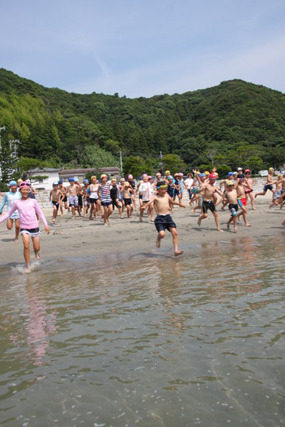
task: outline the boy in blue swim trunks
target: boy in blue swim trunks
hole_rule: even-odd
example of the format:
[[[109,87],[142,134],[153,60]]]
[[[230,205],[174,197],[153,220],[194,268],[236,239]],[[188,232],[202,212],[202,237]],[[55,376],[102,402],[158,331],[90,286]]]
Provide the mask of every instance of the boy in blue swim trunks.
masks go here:
[[[159,248],[160,246],[161,239],[164,238],[166,229],[172,234],[174,250],[175,257],[183,253],[183,251],[178,249],[178,237],[176,229],[176,225],[173,220],[169,212],[172,208],[173,204],[185,208],[187,205],[173,201],[167,193],[167,184],[163,181],[159,181],[157,184],[157,194],[148,202],[142,206],[142,210],[144,210],[153,202],[157,215],[155,219],[155,225],[158,232],[156,243],[156,247]]]

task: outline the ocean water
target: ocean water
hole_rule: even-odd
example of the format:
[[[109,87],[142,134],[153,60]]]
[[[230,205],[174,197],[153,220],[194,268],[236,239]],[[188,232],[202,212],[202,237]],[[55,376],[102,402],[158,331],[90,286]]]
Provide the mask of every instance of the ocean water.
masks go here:
[[[285,264],[284,232],[278,236],[258,240],[235,237],[231,241],[190,246],[183,256],[176,258],[163,250],[115,256],[65,259],[38,264],[30,275],[21,274],[21,268],[17,265],[0,268],[1,280],[1,425],[6,426],[170,426],[280,426],[285,424]]]

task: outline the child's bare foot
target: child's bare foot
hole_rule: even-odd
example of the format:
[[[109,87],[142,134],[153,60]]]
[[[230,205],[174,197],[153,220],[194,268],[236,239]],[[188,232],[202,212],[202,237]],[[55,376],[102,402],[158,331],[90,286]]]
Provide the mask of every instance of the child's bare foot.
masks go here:
[[[219,228],[217,228],[217,231],[222,232],[223,232],[225,231]]]
[[[142,216],[140,214],[139,219],[139,221],[142,222]]]
[[[40,256],[39,252],[35,252],[35,258],[38,260],[40,260]]]
[[[247,226],[245,227],[250,227],[252,225],[249,223],[244,224]]]
[[[179,256],[179,255],[183,254],[184,251],[182,250],[178,251],[180,250],[174,252],[175,256]]]
[[[201,220],[202,220],[200,216],[197,222],[198,226],[202,225],[201,224]]]
[[[238,231],[237,227],[234,227],[234,232],[236,233]]]
[[[156,242],[156,247],[159,248],[160,248],[160,239],[157,239]]]

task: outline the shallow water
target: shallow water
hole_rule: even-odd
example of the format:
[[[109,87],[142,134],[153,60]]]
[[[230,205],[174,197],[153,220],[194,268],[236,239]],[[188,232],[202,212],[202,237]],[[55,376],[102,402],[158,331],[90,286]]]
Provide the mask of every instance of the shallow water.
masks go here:
[[[192,246],[178,259],[163,250],[124,256],[65,260],[42,263],[29,275],[19,274],[20,266],[0,267],[1,281],[1,425],[14,426],[188,426],[199,425],[210,426],[239,425],[258,426],[279,426],[285,423],[284,345],[285,327],[284,232],[281,236],[258,240],[236,237],[232,241]]]

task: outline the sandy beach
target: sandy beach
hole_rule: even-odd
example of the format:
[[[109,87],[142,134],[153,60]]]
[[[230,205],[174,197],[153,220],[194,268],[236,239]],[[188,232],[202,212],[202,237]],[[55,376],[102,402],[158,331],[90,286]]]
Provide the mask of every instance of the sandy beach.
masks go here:
[[[77,217],[71,221],[71,215],[67,214],[58,217],[56,225],[52,225],[51,218],[52,209],[44,209],[45,214],[50,226],[50,235],[46,234],[41,223],[41,260],[58,260],[76,257],[94,256],[121,253],[131,254],[148,251],[162,251],[169,256],[173,254],[171,234],[167,233],[162,242],[160,250],[155,248],[156,230],[154,225],[145,212],[142,224],[139,220],[137,210],[130,219],[120,219],[116,210],[111,217],[109,227],[104,226],[101,218],[93,221],[86,218]],[[223,233],[216,231],[213,215],[209,212],[208,219],[203,220],[200,228],[197,224],[198,214],[191,213],[186,194],[183,201],[187,205],[186,209],[175,207],[173,217],[177,227],[179,239],[179,246],[185,251],[183,256],[187,255],[187,248],[192,245],[218,241],[225,241],[247,237],[262,237],[279,234],[285,231],[281,224],[285,217],[285,211],[277,207],[269,209],[271,195],[269,194],[264,197],[257,197],[256,202],[256,211],[248,209],[248,217],[251,227],[245,227],[242,218],[238,225],[238,232],[234,234],[232,225],[230,230],[226,230],[226,223],[230,215],[228,209],[221,211],[221,205],[217,207]],[[22,242],[14,243],[14,231],[8,231],[5,224],[0,225],[0,239],[1,243],[0,254],[0,265],[23,263]]]

